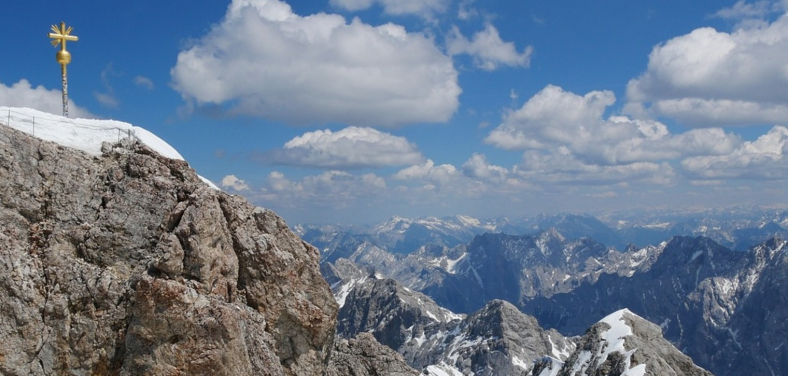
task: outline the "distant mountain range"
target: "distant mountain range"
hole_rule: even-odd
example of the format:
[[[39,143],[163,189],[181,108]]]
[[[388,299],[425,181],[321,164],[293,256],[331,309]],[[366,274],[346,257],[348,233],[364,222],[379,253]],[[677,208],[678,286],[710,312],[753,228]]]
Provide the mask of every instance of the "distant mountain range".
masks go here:
[[[451,247],[470,242],[474,236],[486,233],[504,233],[510,235],[533,235],[552,228],[571,240],[588,237],[606,246],[622,251],[632,244],[638,247],[658,244],[675,236],[704,236],[730,249],[743,251],[772,237],[788,237],[788,208],[749,208],[743,209],[707,210],[653,213],[640,216],[631,214],[615,216],[595,217],[588,215],[566,214],[549,215],[545,214],[519,219],[497,218],[485,220],[461,215],[440,218],[432,217],[413,219],[394,217],[382,223],[359,226],[298,224],[292,229],[300,236],[323,251],[324,259],[337,256],[332,254],[338,249],[342,252],[347,243],[367,242],[390,253],[397,254],[408,254],[427,244]]]
[[[788,247],[783,239],[784,214],[763,212],[670,222],[621,221],[617,227],[592,217],[571,215],[545,216],[527,221],[436,220],[408,220],[400,218],[362,230],[347,228],[332,233],[319,231],[327,241],[321,245],[324,273],[340,302],[338,334],[350,336],[358,332],[372,332],[380,342],[401,353],[412,367],[437,374],[488,374],[484,370],[491,367],[501,374],[566,374],[570,354],[585,345],[581,336],[610,314],[623,309],[644,322],[654,323],[658,333],[701,366],[719,375],[767,375],[788,373],[788,348],[783,344],[788,335]],[[724,237],[729,245],[743,245],[767,235],[772,236],[746,250],[733,249],[705,236],[672,236],[653,244],[618,248],[603,243],[589,234],[616,240],[636,229],[668,233],[673,230]],[[550,328],[549,341],[527,346],[501,333],[514,325],[500,317],[519,317],[515,326],[535,328],[528,338],[544,338],[545,328]],[[500,334],[476,337],[464,332],[481,326],[476,317],[498,317],[497,323],[486,323],[488,331]],[[517,235],[485,230],[505,228],[531,232]],[[417,238],[424,243],[407,253],[401,244],[418,244]],[[413,226],[419,229],[419,237],[406,235]],[[625,351],[618,361],[632,364]],[[509,355],[497,360],[489,357],[498,352]],[[531,327],[521,323],[533,319]],[[492,316],[480,312],[498,311]],[[568,342],[557,345],[558,338]]]
[[[338,317],[337,334],[345,338],[353,338],[363,333],[370,333],[381,343],[399,352],[412,367],[422,370],[422,374],[435,376],[454,375],[529,375],[538,376],[578,375],[710,375],[661,336],[660,328],[626,309],[615,311],[590,327],[582,337],[567,338],[557,331],[543,329],[534,317],[524,314],[513,305],[503,300],[493,300],[471,315],[457,315],[439,306],[427,296],[403,286],[394,280],[382,278],[374,273],[369,275],[348,260],[340,259],[336,265],[324,263],[323,273],[332,285],[341,305]]]

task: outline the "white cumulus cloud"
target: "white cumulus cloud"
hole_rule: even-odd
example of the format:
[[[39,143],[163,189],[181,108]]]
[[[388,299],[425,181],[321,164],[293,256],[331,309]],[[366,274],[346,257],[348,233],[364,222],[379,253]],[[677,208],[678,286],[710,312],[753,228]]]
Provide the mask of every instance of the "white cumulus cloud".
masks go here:
[[[271,164],[338,169],[347,169],[377,167],[410,165],[421,162],[423,158],[416,146],[403,137],[396,136],[367,127],[349,127],[339,131],[321,130],[306,133],[287,142],[283,148],[271,151],[259,156],[260,161]]]
[[[26,79],[22,79],[11,86],[7,86],[0,81],[0,103],[9,107],[24,107],[31,108],[50,113],[60,115],[63,113],[62,108],[62,91],[53,89],[49,90],[40,85],[34,88]],[[74,118],[78,117],[85,118],[97,118],[97,116],[92,114],[86,109],[75,104],[73,100],[69,99],[69,115]]]
[[[448,51],[451,55],[466,54],[472,56],[475,65],[484,70],[492,71],[502,66],[523,67],[528,67],[530,64],[530,57],[533,51],[532,46],[527,46],[522,52],[518,52],[513,42],[504,42],[501,38],[497,29],[493,25],[488,23],[485,27],[485,29],[474,34],[470,40],[463,36],[459,29],[455,25],[451,30],[447,37],[447,47]]]
[[[788,16],[783,14],[772,22],[761,21],[740,24],[737,29],[729,33],[709,28],[700,28],[654,47],[650,54],[647,70],[640,76],[630,81],[627,86],[627,96],[629,103],[625,110],[630,113],[649,113],[656,116],[669,116],[691,126],[716,126],[788,123],[788,92],[784,89],[788,83]],[[763,3],[749,4],[741,2],[717,14],[726,17],[758,17],[772,9]]]
[[[783,180],[788,179],[788,157],[788,128],[781,126],[775,126],[766,134],[753,141],[744,142],[741,146],[729,154],[714,156],[698,156],[687,158],[682,161],[682,167],[693,176],[702,179],[735,179],[744,178],[761,180],[762,179]]]
[[[740,144],[739,138],[718,128],[697,129],[679,134],[671,134],[665,125],[657,121],[634,119],[624,116],[611,116],[605,119],[604,114],[607,108],[616,102],[614,94],[608,91],[592,91],[582,96],[566,91],[556,86],[549,85],[526,102],[521,108],[506,115],[502,123],[488,135],[484,142],[501,148],[513,150],[539,150],[544,152],[562,149],[588,165],[618,165],[636,162],[652,162],[694,155],[716,155],[730,153]]]
[[[288,4],[275,0],[233,0],[224,18],[192,47],[180,52],[176,64],[171,71],[173,87],[190,103],[223,105],[231,114],[245,114],[279,120],[294,124],[307,124],[337,122],[353,125],[370,125],[393,126],[411,123],[447,121],[458,108],[460,89],[456,70],[450,57],[444,54],[426,34],[407,32],[404,27],[390,23],[378,26],[368,25],[356,18],[348,23],[341,15],[321,13],[303,17],[294,13]]]

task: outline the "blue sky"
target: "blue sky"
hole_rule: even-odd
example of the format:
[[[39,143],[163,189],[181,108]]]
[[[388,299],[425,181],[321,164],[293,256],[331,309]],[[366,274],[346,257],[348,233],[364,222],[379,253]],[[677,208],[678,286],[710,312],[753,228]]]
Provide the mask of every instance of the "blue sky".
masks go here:
[[[80,41],[68,43],[71,116],[123,120],[154,132],[175,147],[199,173],[229,192],[244,195],[257,205],[273,209],[291,223],[358,223],[391,217],[464,214],[480,217],[516,217],[543,212],[605,212],[615,210],[785,204],[788,173],[788,22],[786,1],[633,1],[333,0],[286,2],[271,0],[201,1],[66,2],[56,3],[33,0],[4,4],[0,42],[4,51],[0,64],[0,104],[60,113],[60,72],[47,36],[49,26],[65,20]]]

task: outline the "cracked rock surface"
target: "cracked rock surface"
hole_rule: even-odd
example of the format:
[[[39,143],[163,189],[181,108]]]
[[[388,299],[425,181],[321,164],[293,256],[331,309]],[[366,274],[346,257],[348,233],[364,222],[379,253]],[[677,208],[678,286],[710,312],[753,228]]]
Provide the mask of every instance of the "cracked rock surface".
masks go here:
[[[319,375],[325,372],[334,340],[337,305],[318,269],[319,252],[292,233],[281,218],[242,199],[208,188],[185,162],[162,157],[143,145],[127,140],[115,145],[104,144],[102,157],[95,157],[34,138],[6,127],[0,127],[0,374],[7,375],[132,375],[143,374],[166,375]]]

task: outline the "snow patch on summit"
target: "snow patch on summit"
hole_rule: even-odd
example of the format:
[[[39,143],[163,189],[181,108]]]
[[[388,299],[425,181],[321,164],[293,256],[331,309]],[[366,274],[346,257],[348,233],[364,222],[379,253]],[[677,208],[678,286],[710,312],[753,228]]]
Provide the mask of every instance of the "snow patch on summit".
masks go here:
[[[66,147],[79,150],[94,156],[102,156],[102,146],[104,142],[115,143],[125,137],[133,137],[159,154],[167,158],[179,160],[185,160],[175,148],[148,130],[122,121],[110,120],[85,119],[79,118],[73,119],[28,108],[14,108],[0,106],[0,120],[6,120],[8,126],[43,140],[53,142]],[[213,189],[220,190],[217,186],[204,177],[197,175]]]
[[[596,368],[590,363],[596,359],[597,365],[605,362],[611,353],[618,352],[624,355],[626,364],[625,371],[621,376],[645,376],[646,364],[641,364],[634,367],[630,367],[631,356],[637,349],[627,351],[624,346],[625,341],[625,337],[632,335],[632,328],[627,325],[624,318],[624,314],[635,315],[627,309],[622,309],[611,314],[600,320],[610,326],[610,328],[600,333],[600,338],[604,342],[595,355],[588,351],[582,351],[574,364],[573,368],[569,374],[576,375],[586,375],[590,368]]]

